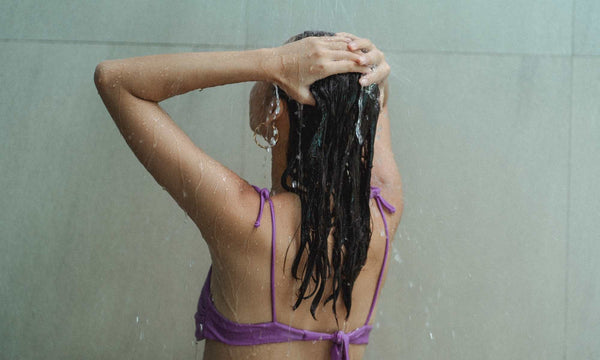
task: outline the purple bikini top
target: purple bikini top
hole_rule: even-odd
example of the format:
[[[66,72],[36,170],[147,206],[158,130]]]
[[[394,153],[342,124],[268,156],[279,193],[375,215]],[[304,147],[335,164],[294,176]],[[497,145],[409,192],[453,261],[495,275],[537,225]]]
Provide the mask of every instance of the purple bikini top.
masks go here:
[[[212,266],[209,271],[199,299],[195,316],[196,327],[195,336],[197,341],[205,339],[215,340],[230,345],[253,345],[294,341],[332,341],[331,360],[349,360],[349,344],[367,344],[372,327],[369,322],[376,303],[389,251],[389,237],[387,224],[383,208],[392,213],[397,210],[381,196],[379,188],[371,186],[371,198],[375,199],[384,223],[386,236],[386,242],[384,258],[380,272],[370,310],[364,325],[350,332],[339,331],[332,333],[317,332],[295,328],[277,321],[275,302],[275,243],[276,235],[274,209],[273,204],[269,195],[269,190],[265,188],[261,189],[253,185],[254,189],[260,194],[260,210],[254,226],[259,227],[265,200],[269,201],[270,205],[272,230],[271,271],[271,290],[272,322],[243,324],[234,322],[224,317],[216,308],[212,300],[210,289]]]

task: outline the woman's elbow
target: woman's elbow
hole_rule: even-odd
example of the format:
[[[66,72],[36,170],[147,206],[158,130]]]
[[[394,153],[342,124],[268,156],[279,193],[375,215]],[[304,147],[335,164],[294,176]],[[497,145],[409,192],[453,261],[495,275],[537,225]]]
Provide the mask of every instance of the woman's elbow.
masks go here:
[[[119,72],[119,68],[110,60],[106,60],[101,62],[96,66],[94,74],[94,82],[98,90],[102,91],[111,87],[115,87],[116,80],[118,76]]]

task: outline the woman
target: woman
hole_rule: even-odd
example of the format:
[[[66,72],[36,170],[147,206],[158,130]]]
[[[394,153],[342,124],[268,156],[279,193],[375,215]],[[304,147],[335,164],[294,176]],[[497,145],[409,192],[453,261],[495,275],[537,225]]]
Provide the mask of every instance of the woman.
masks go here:
[[[361,359],[368,341],[377,295],[385,279],[388,248],[400,221],[402,210],[401,179],[392,153],[387,105],[387,78],[389,67],[382,53],[368,40],[346,33],[304,32],[277,48],[242,51],[169,54],[104,61],[96,67],[95,83],[108,110],[131,149],[160,185],[164,187],[197,225],[209,248],[213,265],[207,276],[196,314],[196,340],[206,339],[204,357],[210,359],[235,359],[253,356],[262,359],[278,359],[284,355],[299,359]],[[250,99],[250,125],[258,145],[272,152],[272,191],[251,185],[200,150],[157,104],[164,99],[197,89],[255,80]],[[268,203],[270,216],[263,216],[264,203]]]

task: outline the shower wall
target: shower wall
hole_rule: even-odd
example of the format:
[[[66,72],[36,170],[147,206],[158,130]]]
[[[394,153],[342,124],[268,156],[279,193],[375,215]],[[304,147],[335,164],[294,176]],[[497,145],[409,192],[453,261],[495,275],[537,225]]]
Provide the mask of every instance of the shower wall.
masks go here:
[[[240,0],[167,2],[154,0],[58,1],[1,1],[0,6],[0,272],[0,359],[192,359],[204,344],[195,345],[193,313],[210,261],[208,250],[194,224],[139,163],[122,138],[97,93],[93,80],[94,67],[103,60],[162,53],[248,49],[276,46],[305,29],[343,31],[370,38],[385,54],[391,66],[389,103],[394,151],[402,176],[405,201],[402,222],[393,243],[388,277],[378,308],[366,359],[600,359],[600,188],[600,2],[593,0],[496,0],[312,1]],[[247,122],[250,83],[194,91],[160,103],[198,146],[255,185],[269,186],[267,154],[255,145]]]

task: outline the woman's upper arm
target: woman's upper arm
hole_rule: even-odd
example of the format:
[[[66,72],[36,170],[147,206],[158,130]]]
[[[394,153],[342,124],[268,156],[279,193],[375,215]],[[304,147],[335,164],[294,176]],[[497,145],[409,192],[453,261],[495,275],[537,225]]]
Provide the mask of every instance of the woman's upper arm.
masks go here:
[[[236,174],[209,156],[194,144],[186,134],[156,102],[141,99],[118,86],[112,88],[110,80],[96,81],[99,93],[122,135],[136,156],[155,179],[175,200],[197,225],[206,241],[210,243],[216,229],[225,225],[221,222],[237,218],[244,209],[238,204],[247,203],[249,194],[256,192],[250,185]]]
[[[398,222],[403,210],[403,199],[401,179],[397,164],[395,160],[392,147],[390,122],[387,103],[382,108],[379,115],[375,140],[372,173],[372,185],[376,186],[381,188],[382,195],[395,206],[397,210],[395,214]]]

